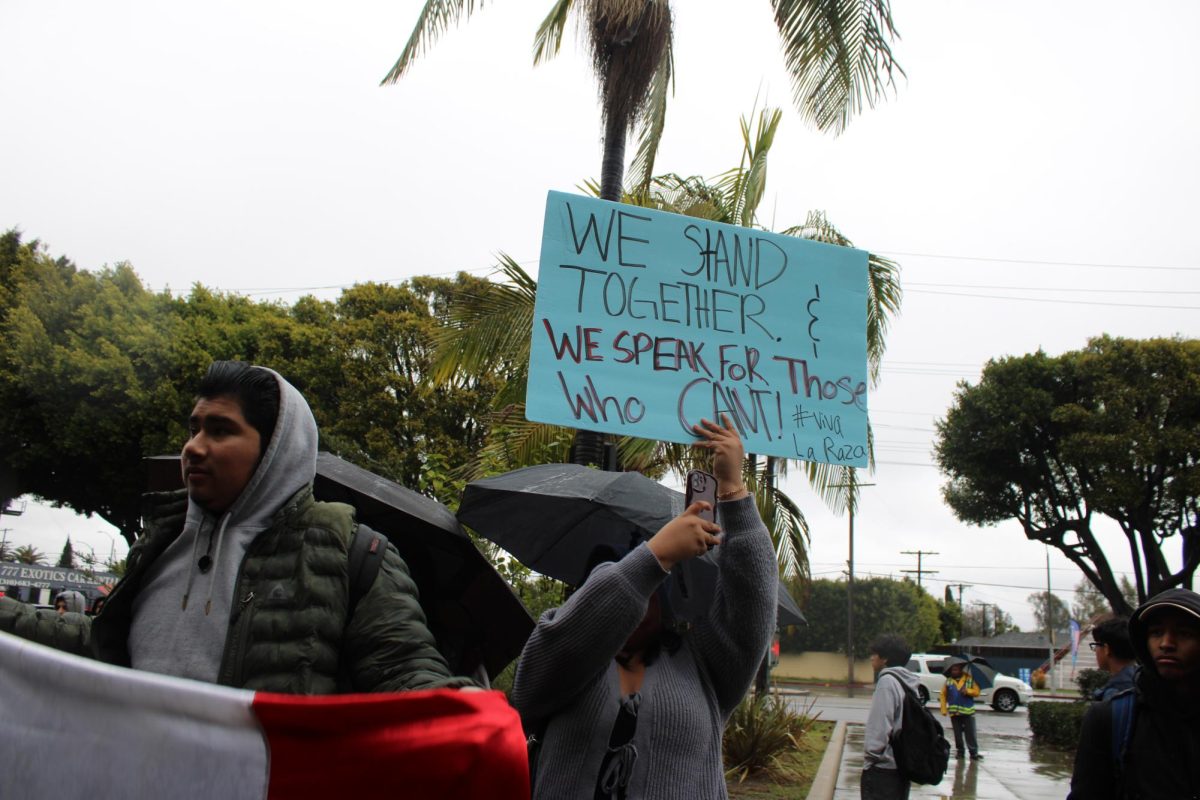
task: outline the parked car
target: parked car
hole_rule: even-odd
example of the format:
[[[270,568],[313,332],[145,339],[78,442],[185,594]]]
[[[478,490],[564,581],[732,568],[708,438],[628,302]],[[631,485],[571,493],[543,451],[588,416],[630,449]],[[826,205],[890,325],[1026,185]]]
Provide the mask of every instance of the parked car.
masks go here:
[[[995,671],[986,660],[980,657],[959,656],[970,661],[970,667],[981,690],[976,702],[991,705],[996,711],[1013,712],[1019,705],[1027,705],[1032,698],[1033,689],[1027,683]],[[922,654],[913,654],[905,668],[917,675],[920,682],[920,699],[924,702],[938,698],[945,683],[944,663],[948,656],[941,654]]]

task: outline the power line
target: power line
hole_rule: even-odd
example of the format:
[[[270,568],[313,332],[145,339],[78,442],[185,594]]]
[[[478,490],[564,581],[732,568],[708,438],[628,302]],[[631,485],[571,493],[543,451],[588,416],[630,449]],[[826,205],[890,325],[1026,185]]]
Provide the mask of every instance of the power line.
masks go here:
[[[1120,303],[1096,301],[1025,297],[1015,297],[999,295],[986,295],[918,289],[911,292],[917,294],[927,294],[957,297],[1047,303],[1054,303],[1058,304],[1151,309],[1162,310],[1200,310],[1200,306],[1176,306],[1130,303]]]
[[[905,282],[902,287],[906,290],[910,287],[925,287],[1016,291],[1075,293],[1110,294],[1160,294],[1167,295],[1190,294],[1200,294],[1200,291],[1186,290],[1166,290],[1132,289],[1127,288],[1117,289],[1085,288],[1078,287],[1068,288],[1033,287],[967,284],[913,282]]]
[[[1018,264],[1093,268],[1108,269],[1127,269],[1173,271],[1200,271],[1200,267],[1139,264],[1114,264],[1083,262],[1072,262],[1031,259],[1021,259],[918,253],[883,250],[877,250],[876,253],[892,256],[930,258],[948,260],[972,261],[986,263]]]

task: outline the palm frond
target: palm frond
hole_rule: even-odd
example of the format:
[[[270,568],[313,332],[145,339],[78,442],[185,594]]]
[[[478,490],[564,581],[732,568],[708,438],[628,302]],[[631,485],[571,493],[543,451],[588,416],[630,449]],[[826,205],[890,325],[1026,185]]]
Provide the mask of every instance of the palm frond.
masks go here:
[[[803,462],[810,486],[822,499],[835,515],[841,515],[851,508],[857,508],[861,484],[857,469],[853,467],[816,462]],[[873,472],[875,465],[873,446],[873,431],[868,421],[867,436],[868,470]]]
[[[523,403],[514,403],[492,416],[489,422],[488,438],[476,457],[456,471],[456,476],[468,481],[475,480],[492,473],[542,463],[565,462],[574,434],[574,429],[534,422],[527,420]]]
[[[905,74],[891,52],[890,40],[898,37],[892,19],[888,0],[772,0],[776,24],[782,39],[786,65],[792,80],[794,102],[804,118],[821,131],[842,132],[854,115],[881,100],[889,88],[895,89],[895,76]]]
[[[653,168],[665,125],[668,97],[673,94],[673,52],[672,41],[668,39],[663,49],[662,55],[651,82],[646,103],[639,124],[639,145],[631,167],[632,179],[629,194],[636,196],[645,196],[649,191],[653,173]]]
[[[451,25],[457,25],[464,16],[469,17],[477,7],[483,7],[483,0],[427,0],[421,11],[410,37],[398,59],[381,82],[381,85],[394,84],[405,74],[413,61],[429,49],[441,34],[448,30]]]
[[[549,13],[539,26],[535,35],[534,46],[534,62],[535,66],[557,55],[560,49],[566,24],[575,0],[557,0]]]
[[[782,116],[781,109],[762,109],[752,140],[746,120],[742,119],[742,129],[747,167],[739,189],[737,204],[739,224],[748,227],[754,227],[758,207],[764,195],[767,176],[767,158]]]
[[[903,297],[899,279],[900,268],[897,263],[881,256],[868,253],[867,332],[868,361],[870,384],[873,388],[877,385],[883,357],[886,347],[886,332],[892,318],[898,312]],[[804,224],[786,229],[781,233],[846,247],[853,247],[853,243],[844,235],[819,211],[810,211]]]
[[[797,577],[806,582],[809,574],[808,556],[809,530],[806,518],[796,503],[776,485],[775,481],[766,474],[776,460],[769,458],[767,464],[760,467],[755,457],[749,457],[744,475],[746,486],[753,496],[761,518],[771,537],[781,575],[788,577]]]
[[[509,281],[503,284],[491,283],[483,294],[464,297],[450,309],[435,335],[436,352],[432,373],[433,382],[445,383],[462,374],[486,374],[504,371],[510,376],[509,384],[520,383],[520,398],[524,397],[524,380],[527,372],[536,283],[511,257],[501,253],[499,270]]]

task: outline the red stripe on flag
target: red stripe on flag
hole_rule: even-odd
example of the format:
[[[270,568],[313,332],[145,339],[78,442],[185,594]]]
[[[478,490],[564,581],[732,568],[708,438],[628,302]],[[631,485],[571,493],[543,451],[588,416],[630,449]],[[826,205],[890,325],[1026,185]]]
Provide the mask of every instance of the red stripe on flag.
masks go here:
[[[368,694],[312,697],[265,693],[256,694],[252,707],[267,736],[270,764],[268,799],[277,800],[284,798],[373,797],[440,800],[451,798],[494,798],[498,800],[526,800],[530,793],[525,739],[518,715],[499,691],[465,692],[454,690],[429,690],[394,694]]]

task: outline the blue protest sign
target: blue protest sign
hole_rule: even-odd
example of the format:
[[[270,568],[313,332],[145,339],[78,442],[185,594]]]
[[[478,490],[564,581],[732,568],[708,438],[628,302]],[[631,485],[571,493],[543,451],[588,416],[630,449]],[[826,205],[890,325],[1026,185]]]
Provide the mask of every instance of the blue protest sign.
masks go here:
[[[867,252],[782,235],[557,192],[548,193],[532,337],[526,411],[529,420],[685,444],[694,441],[691,424],[726,413],[735,421],[748,452],[859,467],[867,465],[867,389],[866,334]]]

